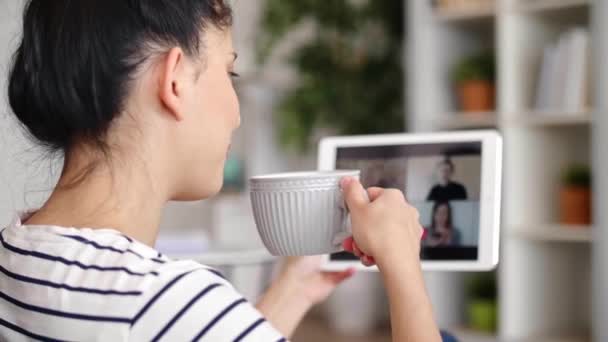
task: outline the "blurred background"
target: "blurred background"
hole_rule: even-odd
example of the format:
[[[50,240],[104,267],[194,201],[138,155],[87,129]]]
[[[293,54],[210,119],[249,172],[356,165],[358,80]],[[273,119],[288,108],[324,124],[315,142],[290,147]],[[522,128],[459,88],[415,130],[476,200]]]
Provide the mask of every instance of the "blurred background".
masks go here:
[[[608,126],[603,117],[604,98],[591,96],[608,92],[605,61],[608,2],[601,0],[319,0],[232,0],[235,12],[234,37],[238,58],[236,87],[240,97],[243,123],[226,166],[224,191],[214,199],[191,203],[170,203],[164,213],[158,248],[176,257],[191,257],[223,269],[243,293],[253,301],[270,281],[276,261],[264,251],[254,225],[246,185],[247,177],[263,173],[316,169],[316,143],[326,135],[443,131],[490,128],[498,129],[505,137],[504,199],[500,266],[496,272],[477,274],[436,272],[425,275],[439,325],[463,341],[584,341],[608,335],[602,324],[608,315],[604,289],[608,288],[607,239],[598,228],[608,220],[599,210],[592,216],[590,203],[608,200],[597,189],[605,183],[597,172],[591,185],[591,161],[597,171],[607,164],[601,152]],[[11,116],[6,101],[6,79],[11,54],[17,46],[22,0],[0,0],[0,104],[0,224],[7,225],[15,210],[40,206],[52,188],[62,164],[61,158],[44,155],[24,137]],[[360,274],[340,288],[326,303],[311,312],[292,340],[296,341],[389,341],[388,308],[378,274]]]

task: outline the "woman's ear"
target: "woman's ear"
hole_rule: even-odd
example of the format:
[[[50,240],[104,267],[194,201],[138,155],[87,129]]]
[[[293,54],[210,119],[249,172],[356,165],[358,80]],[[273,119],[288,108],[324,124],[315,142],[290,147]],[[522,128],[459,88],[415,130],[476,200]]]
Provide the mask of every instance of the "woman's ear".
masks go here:
[[[170,50],[162,60],[160,67],[161,71],[159,89],[161,102],[167,110],[168,114],[172,115],[178,122],[184,119],[183,106],[184,84],[185,61],[184,54],[181,48],[174,47]]]

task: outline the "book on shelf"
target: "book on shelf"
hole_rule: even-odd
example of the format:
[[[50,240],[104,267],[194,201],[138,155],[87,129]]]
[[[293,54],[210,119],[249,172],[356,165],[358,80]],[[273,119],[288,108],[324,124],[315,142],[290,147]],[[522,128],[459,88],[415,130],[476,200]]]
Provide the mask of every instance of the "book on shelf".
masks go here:
[[[560,36],[557,42],[549,44],[544,48],[541,64],[539,70],[534,108],[537,112],[578,113],[583,113],[590,105],[589,97],[590,91],[590,44],[588,31],[583,28],[574,28],[567,31]]]

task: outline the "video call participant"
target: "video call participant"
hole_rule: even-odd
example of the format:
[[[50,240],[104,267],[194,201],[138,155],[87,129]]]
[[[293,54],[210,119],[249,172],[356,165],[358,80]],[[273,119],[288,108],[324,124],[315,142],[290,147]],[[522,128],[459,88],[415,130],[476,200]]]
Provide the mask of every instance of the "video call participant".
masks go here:
[[[448,202],[435,202],[432,212],[431,225],[425,229],[424,236],[423,234],[424,245],[431,247],[446,246],[456,246],[460,245],[460,232],[453,226],[452,213],[452,208]]]
[[[452,178],[454,174],[455,167],[451,160],[446,158],[446,159],[439,163],[437,167],[437,170],[439,178],[439,184],[437,184],[432,188],[427,197],[427,201],[442,201],[444,202],[454,200],[466,200],[468,197],[466,188],[461,184],[453,181]]]

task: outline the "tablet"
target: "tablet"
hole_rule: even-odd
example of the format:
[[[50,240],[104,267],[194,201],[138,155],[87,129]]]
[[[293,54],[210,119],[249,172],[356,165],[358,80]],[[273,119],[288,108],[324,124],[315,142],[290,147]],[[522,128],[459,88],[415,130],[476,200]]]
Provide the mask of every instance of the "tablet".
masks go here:
[[[493,269],[498,264],[502,160],[502,139],[496,131],[470,131],[470,132],[334,137],[322,139],[319,148],[319,169],[325,171],[339,169],[361,169],[361,182],[366,187],[396,188],[403,191],[409,203],[418,209],[424,232],[421,249],[422,269],[430,271],[480,271]],[[345,252],[325,256],[324,270],[342,270],[352,266],[364,270],[378,270],[363,266],[355,255]]]

